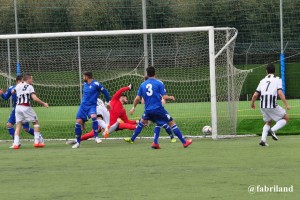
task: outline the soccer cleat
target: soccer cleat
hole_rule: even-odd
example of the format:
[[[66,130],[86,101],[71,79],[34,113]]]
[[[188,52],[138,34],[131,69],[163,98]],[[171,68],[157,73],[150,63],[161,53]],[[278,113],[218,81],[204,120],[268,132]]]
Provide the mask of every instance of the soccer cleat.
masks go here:
[[[183,145],[184,148],[186,148],[190,145],[192,144],[192,139],[186,140],[186,143],[184,144]]]
[[[34,147],[37,148],[42,148],[46,145],[43,143],[34,143]]]
[[[72,146],[73,149],[81,147],[80,146],[80,144],[76,142],[77,143]]]
[[[16,145],[12,144],[13,145],[8,148],[13,149],[19,149],[21,146],[21,144]]]
[[[278,138],[275,133],[275,132],[270,129],[268,132],[271,136],[273,140],[277,141],[278,139]]]
[[[133,144],[135,142],[130,139],[132,138],[124,138],[124,141],[129,142],[127,143]]]
[[[260,141],[259,145],[264,146],[269,146],[266,142]]]
[[[106,138],[110,137],[109,136],[109,132],[110,126],[109,124],[105,129],[103,133],[103,137]]]
[[[14,143],[13,148],[14,149],[20,149],[21,145],[19,144],[20,145],[15,145]]]
[[[151,148],[156,149],[160,149],[160,148],[159,144],[155,144],[154,141],[151,146]]]
[[[77,143],[78,142],[74,139],[75,140],[70,140],[66,141],[66,144],[71,145],[73,145]]]
[[[172,138],[171,141],[173,143],[175,143],[177,141],[176,138]]]
[[[102,140],[98,137],[96,137],[95,140],[96,143],[98,144],[102,143]]]

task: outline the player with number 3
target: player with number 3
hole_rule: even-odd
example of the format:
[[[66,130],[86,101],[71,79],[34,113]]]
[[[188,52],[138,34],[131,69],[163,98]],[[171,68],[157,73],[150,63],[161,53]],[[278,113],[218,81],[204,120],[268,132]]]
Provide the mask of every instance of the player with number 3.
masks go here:
[[[125,138],[125,142],[133,143],[135,139],[140,133],[145,125],[148,124],[148,120],[152,121],[157,124],[154,129],[154,141],[151,147],[155,149],[159,149],[160,147],[158,143],[158,140],[160,132],[160,127],[167,123],[170,125],[174,133],[179,139],[182,143],[185,148],[189,146],[192,142],[192,140],[188,140],[186,141],[183,137],[181,132],[172,118],[162,105],[161,97],[166,100],[168,99],[173,101],[176,99],[172,96],[168,96],[163,83],[155,77],[155,67],[148,67],[146,70],[149,78],[141,84],[139,88],[138,93],[133,103],[133,107],[130,111],[130,114],[133,114],[135,108],[140,101],[142,96],[145,102],[144,113],[142,116],[140,121],[131,138]]]

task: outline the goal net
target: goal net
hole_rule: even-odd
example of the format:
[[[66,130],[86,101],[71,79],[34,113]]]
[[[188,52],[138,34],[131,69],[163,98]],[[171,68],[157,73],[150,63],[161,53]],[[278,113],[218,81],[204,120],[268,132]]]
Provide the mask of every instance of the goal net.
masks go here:
[[[212,126],[214,136],[228,134],[236,134],[237,112],[237,105],[243,83],[247,75],[247,71],[239,70],[233,66],[233,59],[235,40],[238,31],[233,28],[196,27],[192,28],[152,29],[141,30],[52,33],[16,35],[0,35],[0,82],[1,88],[6,88],[15,83],[17,58],[19,58],[22,73],[32,73],[36,94],[43,100],[49,103],[49,108],[47,109],[33,103],[41,125],[41,130],[46,138],[72,138],[74,134],[74,126],[76,113],[81,100],[82,90],[82,84],[81,76],[84,71],[92,71],[96,80],[100,81],[112,96],[118,89],[131,83],[133,87],[132,91],[127,92],[130,105],[126,105],[127,111],[131,108],[131,104],[144,77],[145,66],[152,65],[157,68],[157,77],[164,82],[168,94],[176,98],[176,102],[167,102],[165,106],[180,128],[185,135],[198,136],[202,135],[202,127],[206,125]],[[7,119],[11,110],[9,101],[1,101],[1,120],[3,125]],[[134,115],[128,118],[139,119],[143,111],[143,105],[139,105]],[[142,136],[152,136],[152,128],[143,130]],[[132,131],[118,131],[117,136],[129,136]],[[86,128],[87,133],[91,130],[91,125],[87,123]],[[19,55],[17,54],[16,39],[18,39],[18,49]],[[1,139],[9,136],[2,134]]]

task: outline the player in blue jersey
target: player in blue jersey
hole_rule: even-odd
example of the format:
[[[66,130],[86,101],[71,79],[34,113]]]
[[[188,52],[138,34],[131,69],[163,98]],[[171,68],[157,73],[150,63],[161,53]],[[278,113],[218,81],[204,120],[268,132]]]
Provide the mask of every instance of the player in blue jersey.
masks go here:
[[[140,86],[138,93],[133,103],[133,107],[130,111],[130,114],[133,114],[135,108],[140,101],[142,96],[145,103],[144,109],[144,113],[142,116],[140,121],[131,138],[125,138],[125,142],[133,143],[135,139],[140,133],[145,125],[148,124],[148,120],[153,121],[157,125],[154,129],[154,141],[151,147],[155,149],[159,149],[160,147],[158,143],[158,140],[160,132],[160,127],[167,123],[172,129],[174,133],[179,139],[182,143],[184,148],[188,147],[192,142],[192,140],[185,140],[183,137],[181,132],[172,118],[162,105],[161,97],[166,100],[175,100],[174,96],[168,96],[165,89],[164,84],[159,80],[155,78],[155,67],[149,67],[145,70],[147,71],[148,80],[144,81]]]
[[[110,96],[107,90],[97,81],[93,79],[93,77],[92,72],[84,72],[83,75],[84,84],[83,89],[83,97],[76,116],[75,135],[77,143],[72,146],[72,148],[79,148],[80,146],[82,131],[82,127],[84,127],[84,123],[90,118],[92,119],[92,128],[94,131],[94,135],[95,141],[100,140],[98,136],[98,125],[96,108],[97,106],[97,99],[100,93],[100,92],[104,94],[106,102],[105,102],[107,105],[110,100]]]
[[[8,120],[6,125],[7,127],[7,129],[12,138],[13,141],[14,139],[14,135],[15,131],[14,126],[16,122],[15,111],[16,106],[17,98],[16,94],[12,92],[17,84],[21,83],[23,79],[23,77],[22,75],[18,75],[16,78],[16,85],[10,86],[4,94],[3,90],[0,90],[0,94],[1,96],[4,100],[8,100],[11,96],[12,100],[13,106],[13,109]],[[31,135],[34,136],[34,130],[32,127],[31,129],[28,122],[23,124],[23,129]],[[40,143],[44,143],[44,141],[42,135],[40,135]],[[12,148],[13,146],[9,147]]]

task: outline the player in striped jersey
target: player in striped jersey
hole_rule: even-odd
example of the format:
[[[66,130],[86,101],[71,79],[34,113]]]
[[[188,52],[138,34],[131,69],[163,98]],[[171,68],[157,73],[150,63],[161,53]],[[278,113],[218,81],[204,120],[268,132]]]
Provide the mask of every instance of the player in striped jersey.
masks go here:
[[[32,76],[31,74],[25,74],[23,78],[23,82],[17,84],[13,91],[14,92],[16,93],[17,97],[15,113],[16,119],[16,123],[17,123],[15,132],[14,137],[14,141],[13,148],[15,149],[19,149],[20,147],[20,142],[19,138],[20,136],[20,132],[22,125],[23,124],[27,122],[32,122],[34,126],[34,147],[44,147],[44,143],[41,143],[40,138],[40,127],[39,125],[37,116],[30,104],[31,99],[47,108],[48,108],[48,104],[39,99],[35,93],[35,91],[32,85],[31,85],[33,81]]]
[[[251,105],[252,108],[255,109],[255,105],[254,103],[256,99],[260,96],[260,106],[261,112],[263,116],[263,119],[266,123],[263,128],[261,140],[259,145],[264,146],[269,146],[266,142],[267,137],[268,133],[271,134],[272,138],[277,141],[278,139],[275,132],[285,126],[288,120],[288,116],[285,110],[281,106],[277,105],[277,96],[279,96],[282,101],[287,109],[291,109],[287,102],[284,94],[282,91],[282,80],[278,77],[274,76],[275,71],[275,67],[273,64],[269,64],[266,68],[267,74],[268,74],[265,78],[261,80],[252,98]],[[271,129],[272,121],[277,122]]]
[[[12,85],[14,86],[10,86],[5,93],[1,90],[0,91],[1,96],[4,100],[8,100],[11,97],[13,105],[13,109],[14,108],[11,113],[6,125],[8,131],[11,136],[13,141],[14,141],[14,135],[15,131],[14,126],[16,122],[15,114],[15,110],[17,101],[17,97],[15,93],[13,94],[12,92],[14,89],[16,85]],[[24,124],[23,125],[23,129],[31,135],[34,136],[34,131],[32,127],[31,129],[28,122]],[[16,78],[16,84],[22,83],[23,77],[22,75],[18,75]],[[40,142],[43,143],[43,139],[41,135],[40,136]],[[13,145],[9,147],[9,148],[13,148]]]

